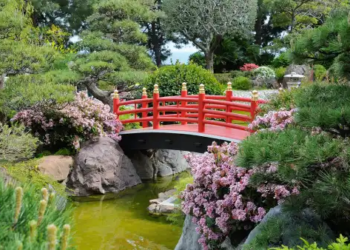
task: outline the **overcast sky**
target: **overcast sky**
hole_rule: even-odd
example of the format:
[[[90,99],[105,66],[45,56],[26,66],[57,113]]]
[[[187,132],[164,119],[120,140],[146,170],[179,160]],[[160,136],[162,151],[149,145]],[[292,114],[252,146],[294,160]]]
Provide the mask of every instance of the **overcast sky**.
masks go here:
[[[188,63],[189,57],[192,54],[198,51],[198,49],[192,45],[192,43],[187,45],[183,45],[180,49],[176,48],[174,43],[170,42],[166,45],[169,49],[170,49],[172,54],[164,63],[165,65],[167,64],[171,64],[171,59],[175,64],[176,60],[178,60],[182,63]]]

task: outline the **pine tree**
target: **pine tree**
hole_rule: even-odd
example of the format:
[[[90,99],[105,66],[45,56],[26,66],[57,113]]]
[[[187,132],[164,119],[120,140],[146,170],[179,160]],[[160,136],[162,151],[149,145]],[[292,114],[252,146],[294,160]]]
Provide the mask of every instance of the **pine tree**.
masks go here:
[[[153,0],[102,0],[95,7],[94,14],[88,18],[89,29],[80,34],[82,40],[79,44],[79,48],[85,52],[77,57],[72,68],[76,73],[80,74],[81,78],[78,84],[85,86],[94,97],[107,104],[111,104],[111,94],[115,87],[122,93],[132,90],[136,87],[135,83],[141,81],[145,75],[145,71],[153,69],[155,67],[147,52],[145,47],[138,45],[147,41],[147,36],[141,30],[140,22],[151,22],[158,17],[157,11],[152,11],[153,7]]]

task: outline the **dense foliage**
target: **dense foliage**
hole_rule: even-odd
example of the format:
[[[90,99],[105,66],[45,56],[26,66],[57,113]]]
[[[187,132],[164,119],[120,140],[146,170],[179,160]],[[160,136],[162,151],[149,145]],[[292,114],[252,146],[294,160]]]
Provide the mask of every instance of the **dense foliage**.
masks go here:
[[[80,148],[80,142],[88,140],[95,136],[107,136],[119,140],[118,132],[121,130],[122,126],[114,114],[110,113],[110,107],[95,99],[89,97],[85,91],[77,93],[74,101],[63,105],[49,106],[51,107],[37,105],[25,110],[20,111],[13,117],[12,121],[22,123],[28,128],[30,128],[32,133],[36,136],[49,148],[58,149],[62,147]]]
[[[173,96],[180,95],[181,87],[182,83],[187,83],[188,94],[198,94],[200,84],[204,84],[205,86],[206,93],[210,95],[219,95],[223,93],[224,89],[216,79],[214,75],[210,72],[195,64],[190,64],[188,65],[177,63],[175,65],[165,66],[159,69],[150,75],[145,81],[144,85],[148,91],[152,91],[155,84],[159,85],[160,96]]]
[[[250,79],[246,77],[242,76],[237,76],[239,77],[234,78],[232,83],[232,87],[235,89],[240,90],[248,90],[252,88],[252,84]]]
[[[326,21],[322,26],[307,32],[298,37],[293,44],[292,49],[292,54],[294,61],[299,62],[317,63],[331,67],[331,73],[338,78],[344,78],[348,80],[350,79],[349,70],[349,60],[348,43],[350,34],[349,30],[348,11],[335,11]]]
[[[1,179],[0,184],[0,208],[1,212],[0,217],[0,246],[4,249],[15,250],[22,249],[26,250],[37,249],[74,249],[72,243],[70,234],[71,214],[71,207],[62,208],[58,206],[58,197],[53,193],[49,193],[47,189],[38,190],[32,185],[26,185],[22,188],[18,187],[15,189],[12,185],[6,184]],[[47,248],[49,244],[52,248]]]
[[[7,125],[2,125],[0,122],[0,162],[3,161],[16,162],[14,161],[25,160],[31,158],[34,154],[39,143],[38,139],[34,137],[29,133],[25,131],[25,127],[22,125],[18,125],[20,126],[15,125],[10,127]]]
[[[183,0],[171,1],[173,0],[163,0],[163,10],[167,16],[165,20],[165,26],[170,33],[178,33],[186,39],[194,43],[205,55],[207,69],[213,71],[214,59],[214,53],[226,34],[238,34],[241,36],[245,36],[253,25],[256,16],[257,0],[219,0],[212,0],[205,2],[198,0],[187,1]],[[235,13],[234,18],[232,18],[232,13]]]

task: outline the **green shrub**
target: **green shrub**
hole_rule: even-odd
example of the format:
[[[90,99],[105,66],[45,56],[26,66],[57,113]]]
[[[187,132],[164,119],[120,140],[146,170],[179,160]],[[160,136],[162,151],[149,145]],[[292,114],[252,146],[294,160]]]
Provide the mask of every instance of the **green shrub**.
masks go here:
[[[214,75],[218,82],[219,82],[224,85],[227,84],[227,83],[232,81],[231,74],[232,73],[222,73],[220,74],[214,74]]]
[[[252,88],[252,84],[250,79],[246,77],[240,76],[235,78],[234,77],[232,86],[234,89],[241,90],[248,90]]]
[[[55,155],[70,156],[75,154],[73,151],[68,148],[61,148],[63,149],[59,149],[55,154]]]
[[[140,123],[128,123],[130,124],[123,125],[124,129],[126,130],[137,129],[141,128]],[[127,115],[122,115],[118,117],[120,121],[131,119],[135,118],[134,117],[134,114],[125,114]],[[122,106],[120,109],[120,111],[130,110],[133,108]]]
[[[301,239],[304,243],[304,245],[302,246],[297,246],[297,248],[289,248],[285,246],[284,246],[277,248],[272,248],[269,250],[327,250],[323,248],[317,246],[317,243],[310,244],[309,242],[303,239]],[[341,235],[340,236],[337,240],[337,242],[330,244],[327,249],[332,250],[350,250],[350,244],[347,244],[348,240],[348,238]]]
[[[292,90],[284,91],[278,93],[271,96],[270,95],[269,101],[267,104],[263,105],[261,109],[262,113],[266,113],[269,111],[273,111],[283,109],[290,110],[296,107],[295,98],[296,94],[301,91],[303,91],[303,88],[293,88]]]
[[[250,71],[245,71],[235,70],[230,72],[231,76],[231,78],[235,78],[241,76],[250,78],[251,76],[252,78],[252,72]]]
[[[4,161],[15,162],[21,160],[25,160],[33,157],[36,150],[39,144],[39,140],[26,131],[24,125],[13,125],[10,127],[7,125],[2,125],[0,122],[0,161]]]
[[[207,67],[206,66],[206,60],[204,54],[201,52],[196,52],[192,54],[191,54],[189,58],[189,62],[195,63],[196,64],[202,67],[203,68]]]
[[[15,188],[11,185],[6,185],[0,178],[0,249],[15,250],[22,249],[26,250],[43,249],[48,249],[49,242],[55,247],[49,249],[61,249],[64,242],[68,243],[67,249],[74,249],[70,235],[64,234],[69,228],[68,224],[72,224],[72,211],[70,207],[61,208],[57,209],[58,200],[55,196],[50,194],[45,190],[41,191],[32,185],[26,185],[22,188]],[[54,225],[57,229],[54,240],[49,240],[49,234],[48,225]],[[41,210],[42,216],[38,215]]]
[[[181,84],[185,81],[187,84],[188,94],[198,94],[199,90],[199,85],[204,84],[205,86],[206,94],[211,95],[218,95],[222,94],[222,87],[213,74],[207,70],[195,64],[191,63],[188,65],[177,63],[174,65],[161,67],[146,79],[144,85],[147,89],[148,92],[153,92],[154,85],[157,84],[159,85],[160,96],[176,96],[180,95],[181,89]]]
[[[276,77],[278,81],[279,82],[281,83],[283,81],[286,70],[286,68],[284,67],[278,67],[280,68],[276,68],[275,71],[274,69]]]
[[[272,61],[272,66],[276,68],[281,67],[286,67],[290,65],[291,61],[290,57],[290,53],[288,52],[284,52],[282,53]]]
[[[315,80],[319,82],[324,80],[327,76],[327,70],[324,66],[320,65],[314,65],[314,68]]]

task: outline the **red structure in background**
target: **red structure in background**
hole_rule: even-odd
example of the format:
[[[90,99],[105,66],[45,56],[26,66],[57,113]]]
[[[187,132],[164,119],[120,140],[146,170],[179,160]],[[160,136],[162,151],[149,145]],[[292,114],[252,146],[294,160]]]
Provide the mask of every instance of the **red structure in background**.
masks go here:
[[[204,85],[200,85],[198,95],[188,95],[186,86],[186,82],[182,84],[181,96],[164,97],[160,97],[159,92],[158,85],[154,86],[153,98],[148,98],[147,93],[144,87],[141,99],[126,101],[120,101],[118,91],[115,91],[113,96],[114,104],[114,113],[118,116],[129,114],[133,114],[134,118],[121,121],[123,124],[140,123],[144,129],[151,129],[155,130],[162,129],[169,127],[184,131],[203,133],[210,132],[205,129],[215,130],[224,127],[248,132],[252,132],[246,126],[235,124],[232,121],[237,121],[250,123],[254,119],[260,104],[266,102],[258,99],[258,91],[252,91],[252,98],[233,97],[232,83],[228,83],[225,96],[211,95],[206,95]],[[168,125],[160,126],[161,122],[168,122],[181,123],[181,125]],[[120,111],[120,106],[133,106],[133,109]],[[242,111],[247,114],[239,114],[234,111]],[[198,128],[194,131],[194,126]],[[153,125],[149,125],[151,121]]]

